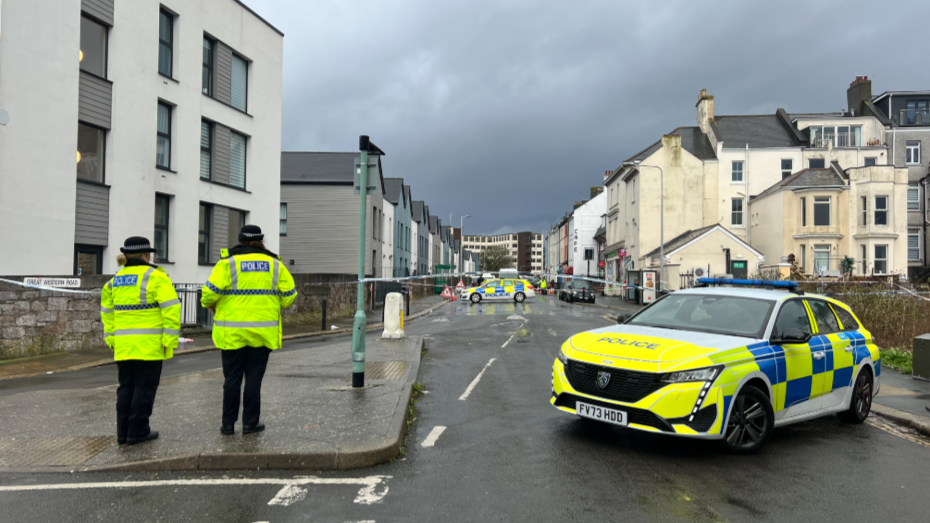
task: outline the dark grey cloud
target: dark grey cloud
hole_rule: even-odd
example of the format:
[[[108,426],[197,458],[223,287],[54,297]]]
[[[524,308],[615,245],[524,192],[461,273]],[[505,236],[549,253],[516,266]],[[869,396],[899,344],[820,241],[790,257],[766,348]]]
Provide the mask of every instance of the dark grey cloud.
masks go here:
[[[475,216],[465,223],[468,232],[491,233],[506,230],[543,230],[602,181],[603,173],[678,126],[694,125],[696,94],[703,87],[716,97],[716,114],[760,114],[784,107],[792,112],[844,110],[846,86],[858,73],[871,76],[875,92],[928,88],[920,57],[927,48],[920,21],[930,18],[930,1],[895,2],[893,8],[870,1],[685,2],[445,0],[441,1],[245,0],[255,10],[285,33],[283,149],[288,150],[355,150],[358,134],[368,134],[386,153],[385,176],[403,177],[417,199],[425,199],[434,214],[458,224],[462,213]]]

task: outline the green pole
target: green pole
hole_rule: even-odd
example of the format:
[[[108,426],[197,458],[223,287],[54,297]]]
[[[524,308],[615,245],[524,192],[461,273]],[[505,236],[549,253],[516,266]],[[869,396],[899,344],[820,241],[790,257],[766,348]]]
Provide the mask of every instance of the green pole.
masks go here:
[[[365,277],[366,231],[367,196],[368,180],[368,162],[369,136],[361,135],[359,141],[361,156],[359,170],[360,210],[359,233],[358,269],[357,310],[354,319],[352,346],[352,360],[353,364],[352,387],[357,388],[364,387],[365,349],[365,339],[367,319],[364,309],[365,297],[365,287],[362,281]]]

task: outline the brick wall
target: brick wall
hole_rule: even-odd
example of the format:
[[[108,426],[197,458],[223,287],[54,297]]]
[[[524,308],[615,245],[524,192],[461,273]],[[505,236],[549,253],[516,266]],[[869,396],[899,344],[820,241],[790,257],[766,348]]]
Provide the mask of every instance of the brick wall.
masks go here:
[[[100,318],[100,294],[80,294],[40,290],[0,282],[0,359],[5,359],[105,346],[103,339],[103,327]],[[108,280],[109,276],[82,276],[80,290],[100,290]],[[22,277],[5,277],[11,280],[22,280]]]

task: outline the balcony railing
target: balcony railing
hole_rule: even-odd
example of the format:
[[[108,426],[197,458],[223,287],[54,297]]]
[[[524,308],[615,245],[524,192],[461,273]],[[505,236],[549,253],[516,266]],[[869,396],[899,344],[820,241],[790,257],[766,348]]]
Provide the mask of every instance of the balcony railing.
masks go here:
[[[901,126],[930,126],[930,109],[926,108],[915,109],[903,109],[893,114],[893,124]]]
[[[819,135],[811,138],[811,147],[816,148],[827,148],[828,144],[832,143],[833,147],[850,147],[873,146],[880,146],[882,141],[878,139],[864,140],[860,133],[848,132],[843,133],[839,133]]]

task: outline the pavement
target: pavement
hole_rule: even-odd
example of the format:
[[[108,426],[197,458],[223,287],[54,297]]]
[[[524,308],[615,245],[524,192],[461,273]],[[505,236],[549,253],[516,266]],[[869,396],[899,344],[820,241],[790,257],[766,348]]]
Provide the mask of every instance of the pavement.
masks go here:
[[[851,425],[833,415],[778,428],[761,452],[746,457],[724,453],[712,442],[680,439],[587,421],[552,408],[548,403],[552,362],[561,344],[574,333],[611,324],[600,307],[564,303],[551,296],[528,300],[525,304],[456,302],[405,328],[409,336],[423,336],[428,347],[418,369],[418,382],[424,385],[404,444],[405,452],[380,466],[365,470],[306,472],[283,471],[101,472],[68,474],[0,472],[0,499],[6,519],[25,522],[123,521],[127,519],[181,522],[220,521],[270,522],[515,521],[922,521],[930,511],[930,499],[926,494],[926,474],[930,467],[930,442],[872,415],[865,424]],[[75,397],[107,376],[112,384],[112,367],[98,367],[56,377],[0,381],[0,399],[11,393],[36,395],[35,407],[45,407],[44,396],[68,386]],[[206,352],[172,360],[172,373],[210,364],[217,356]],[[288,344],[280,355],[307,353],[332,344],[332,340],[310,339]],[[911,388],[908,376],[899,384],[886,369],[882,386]]]
[[[385,341],[373,336],[367,340],[366,387],[357,390],[351,387],[351,341],[273,353],[262,385],[262,420],[268,428],[263,433],[242,435],[240,422],[237,435],[225,436],[219,433],[223,381],[222,368],[165,377],[161,381],[150,426],[161,433],[158,440],[132,447],[116,445],[114,406],[116,384],[80,389],[29,391],[4,395],[0,400],[0,468],[23,470],[118,470],[141,471],[170,470],[300,469],[323,470],[349,469],[376,465],[397,457],[404,433],[407,406],[418,371],[423,340],[419,337]]]
[[[111,349],[104,347],[77,351],[5,360],[0,360],[0,380],[12,379],[74,371],[114,363]],[[321,324],[294,326],[285,326],[283,330],[283,340],[294,340],[322,336],[340,335],[351,332],[354,321],[354,315],[349,315],[327,321],[327,329],[323,329]],[[182,337],[191,341],[179,344],[175,352],[175,356],[217,350],[209,334],[192,335],[182,332]],[[412,321],[440,307],[448,301],[436,294],[411,301],[411,313],[407,315],[406,321]],[[382,308],[366,312],[369,332],[383,328],[382,317]]]
[[[890,368],[883,367],[880,377],[880,388],[879,393],[873,400],[872,412],[901,425],[905,426],[926,437],[930,437],[930,413],[927,409],[930,405],[930,381],[916,378],[910,375],[904,375]]]

